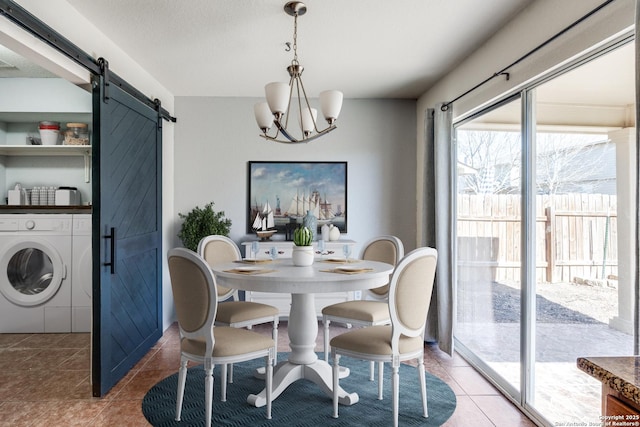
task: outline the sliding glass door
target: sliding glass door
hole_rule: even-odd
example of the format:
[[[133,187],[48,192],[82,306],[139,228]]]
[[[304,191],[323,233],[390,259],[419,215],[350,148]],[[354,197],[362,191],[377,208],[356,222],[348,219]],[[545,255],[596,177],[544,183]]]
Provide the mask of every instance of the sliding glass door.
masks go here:
[[[576,67],[540,82],[514,96],[455,125],[456,190],[455,221],[457,319],[454,332],[458,351],[531,415],[547,425],[599,423],[602,385],[576,367],[577,357],[634,355],[634,309],[633,272],[637,251],[633,243],[637,176],[634,162],[636,145],[633,118],[634,101],[626,98],[633,93],[633,43],[621,43]],[[603,91],[606,86],[609,92],[596,95],[587,91]],[[590,86],[584,86],[585,76],[590,77]],[[595,78],[614,80],[599,83]]]
[[[457,170],[456,226],[457,262],[457,311],[456,338],[463,343],[485,370],[490,370],[508,388],[518,392],[520,385],[521,355],[520,351],[521,287],[520,275],[521,221],[520,209],[521,201],[520,186],[521,134],[519,121],[505,123],[504,117],[520,118],[520,101],[519,96],[457,127],[456,134]]]
[[[635,154],[635,128],[618,119],[622,126],[585,126],[585,122],[600,121],[614,113],[612,93],[601,95],[608,105],[582,105],[570,103],[560,95],[577,82],[599,70],[608,70],[600,78],[613,79],[613,90],[634,92],[633,87],[624,85],[633,69],[633,43],[629,43],[549,81],[536,88],[535,181],[535,203],[540,232],[536,238],[536,280],[533,284],[536,306],[534,388],[528,402],[553,423],[579,421],[586,424],[599,422],[601,385],[576,367],[576,358],[587,356],[628,356],[633,354],[633,301],[636,297],[632,290],[633,254],[637,253],[632,243],[634,207],[632,202],[637,182],[632,164]],[[559,102],[575,117],[573,123],[557,123]],[[621,117],[628,117],[630,106],[616,108]],[[593,81],[591,91],[603,86],[603,82]]]

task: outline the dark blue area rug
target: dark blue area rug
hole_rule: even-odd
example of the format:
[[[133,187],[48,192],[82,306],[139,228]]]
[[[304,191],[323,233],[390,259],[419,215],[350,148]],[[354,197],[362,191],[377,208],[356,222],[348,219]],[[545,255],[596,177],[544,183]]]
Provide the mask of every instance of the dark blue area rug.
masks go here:
[[[339,405],[339,419],[332,418],[332,399],[325,395],[313,382],[300,380],[289,386],[272,404],[272,420],[266,420],[266,407],[256,408],[246,402],[247,395],[261,392],[265,382],[253,377],[254,370],[264,364],[263,358],[234,365],[234,383],[227,386],[227,402],[220,402],[219,367],[214,369],[214,389],[212,425],[221,426],[384,426],[393,425],[390,366],[385,363],[383,400],[377,400],[377,381],[369,382],[369,363],[342,356],[340,364],[350,368],[350,376],[340,380],[340,385],[348,392],[358,392],[359,402],[351,406]],[[143,414],[153,426],[204,426],[204,372],[201,365],[188,370],[181,421],[175,422],[175,411],[177,380],[177,373],[166,378],[151,388],[142,401]],[[400,371],[399,422],[400,426],[440,426],[452,415],[456,406],[456,396],[448,385],[433,375],[426,373],[428,408],[429,418],[423,418],[418,374],[415,367],[402,364]],[[280,355],[279,359],[287,358],[285,353]]]

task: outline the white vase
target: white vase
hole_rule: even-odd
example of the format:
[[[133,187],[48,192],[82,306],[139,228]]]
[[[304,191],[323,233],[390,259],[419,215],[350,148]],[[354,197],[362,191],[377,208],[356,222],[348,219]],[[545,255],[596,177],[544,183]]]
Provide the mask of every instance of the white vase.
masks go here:
[[[294,246],[292,253],[292,261],[295,266],[309,266],[313,264],[314,258],[314,251],[313,246]]]
[[[321,232],[322,240],[325,241],[329,241],[330,239],[329,235],[330,233],[330,229],[329,225],[325,224],[321,227]]]
[[[330,229],[330,240],[333,241],[339,240],[341,234],[339,228],[335,226],[331,226]]]

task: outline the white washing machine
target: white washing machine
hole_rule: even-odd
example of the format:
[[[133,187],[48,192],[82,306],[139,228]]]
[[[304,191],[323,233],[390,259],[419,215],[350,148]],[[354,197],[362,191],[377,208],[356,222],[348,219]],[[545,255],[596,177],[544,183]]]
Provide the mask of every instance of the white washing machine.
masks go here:
[[[92,292],[92,243],[91,245],[92,218],[91,214],[72,214],[72,263],[71,286],[71,299],[72,315],[71,332],[90,332],[92,321],[92,304],[91,300]]]
[[[1,214],[0,219],[0,333],[62,333],[71,331],[71,281],[70,277],[72,240],[72,216],[68,214]]]

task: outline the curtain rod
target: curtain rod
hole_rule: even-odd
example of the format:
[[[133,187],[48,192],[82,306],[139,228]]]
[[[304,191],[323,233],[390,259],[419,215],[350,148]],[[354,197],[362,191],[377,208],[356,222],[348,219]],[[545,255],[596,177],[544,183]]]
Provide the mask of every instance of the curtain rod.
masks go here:
[[[510,77],[510,73],[507,70],[519,63],[547,45],[596,13],[615,0],[608,0],[603,3],[562,30],[518,59],[470,89],[448,102],[444,103],[441,107],[441,111],[446,111],[452,103],[460,99],[484,85],[493,79],[500,76],[505,75],[508,81]]]

